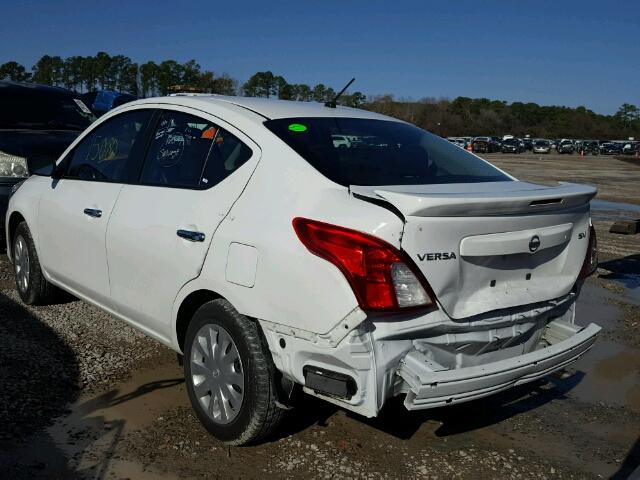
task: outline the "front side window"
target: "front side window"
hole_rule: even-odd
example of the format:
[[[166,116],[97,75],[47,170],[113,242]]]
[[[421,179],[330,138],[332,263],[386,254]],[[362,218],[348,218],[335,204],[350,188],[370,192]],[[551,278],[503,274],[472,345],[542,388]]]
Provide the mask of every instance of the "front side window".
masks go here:
[[[118,182],[124,182],[139,159],[143,145],[144,127],[152,115],[151,110],[137,110],[118,115],[99,126],[91,132],[74,148],[68,161],[65,177],[86,180]]]
[[[443,139],[407,123],[392,121],[351,118],[291,118],[265,121],[265,126],[297,152],[302,157],[327,178],[344,186],[355,185],[369,186],[384,185],[411,185],[449,183],[473,183],[511,180],[508,176],[486,162]]]
[[[159,120],[146,157],[140,183],[147,185],[205,189],[217,184],[246,162],[252,155],[251,149],[230,133],[209,121],[186,113],[171,111],[164,111]]]

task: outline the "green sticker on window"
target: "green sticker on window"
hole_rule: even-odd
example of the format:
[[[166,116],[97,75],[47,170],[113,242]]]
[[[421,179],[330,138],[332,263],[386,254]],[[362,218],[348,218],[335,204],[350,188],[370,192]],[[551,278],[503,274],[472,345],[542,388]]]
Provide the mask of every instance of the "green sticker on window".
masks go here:
[[[295,132],[303,132],[307,131],[307,126],[297,123],[293,123],[288,126],[288,128],[289,130]]]

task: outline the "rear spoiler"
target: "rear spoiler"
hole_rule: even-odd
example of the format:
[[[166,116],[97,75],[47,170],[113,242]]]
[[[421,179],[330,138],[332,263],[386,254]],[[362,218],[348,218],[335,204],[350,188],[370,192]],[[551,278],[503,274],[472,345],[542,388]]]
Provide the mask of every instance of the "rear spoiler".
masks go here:
[[[496,183],[485,184],[451,184],[448,190],[446,185],[392,186],[386,187],[350,186],[350,191],[356,195],[387,202],[405,216],[432,217],[450,216],[454,217],[475,216],[490,216],[534,213],[552,211],[580,206],[588,203],[597,193],[597,188],[587,185],[563,183],[553,188],[516,181],[512,182],[501,182],[498,188]],[[478,190],[471,193],[467,190]],[[486,188],[490,186],[496,186],[496,188]]]

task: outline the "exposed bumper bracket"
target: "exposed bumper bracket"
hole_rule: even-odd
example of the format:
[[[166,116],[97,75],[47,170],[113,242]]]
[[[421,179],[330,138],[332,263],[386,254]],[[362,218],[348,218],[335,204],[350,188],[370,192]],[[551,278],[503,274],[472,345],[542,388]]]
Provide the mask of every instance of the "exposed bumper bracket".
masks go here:
[[[530,382],[545,376],[575,361],[590,349],[601,329],[598,325],[592,324],[583,328],[573,324],[556,320],[548,324],[542,339],[548,346],[529,353],[487,364],[451,370],[434,362],[422,353],[415,349],[406,354],[400,362],[398,373],[405,383],[404,388],[407,392],[404,406],[409,410],[417,410],[464,402],[487,396],[514,386]]]

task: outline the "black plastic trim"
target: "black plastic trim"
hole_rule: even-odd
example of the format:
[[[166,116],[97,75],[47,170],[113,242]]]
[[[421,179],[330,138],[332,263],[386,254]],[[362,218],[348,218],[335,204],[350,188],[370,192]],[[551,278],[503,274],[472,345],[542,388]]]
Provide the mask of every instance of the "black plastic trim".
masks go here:
[[[351,399],[357,391],[357,386],[355,381],[351,376],[341,373],[314,366],[307,365],[303,369],[303,374],[305,378],[305,386],[319,393],[335,397],[347,399]]]
[[[378,199],[352,192],[352,195],[356,198],[368,202],[386,209],[391,212],[395,214],[403,223],[407,223],[405,217],[398,208],[393,205],[387,201],[383,199]]]

